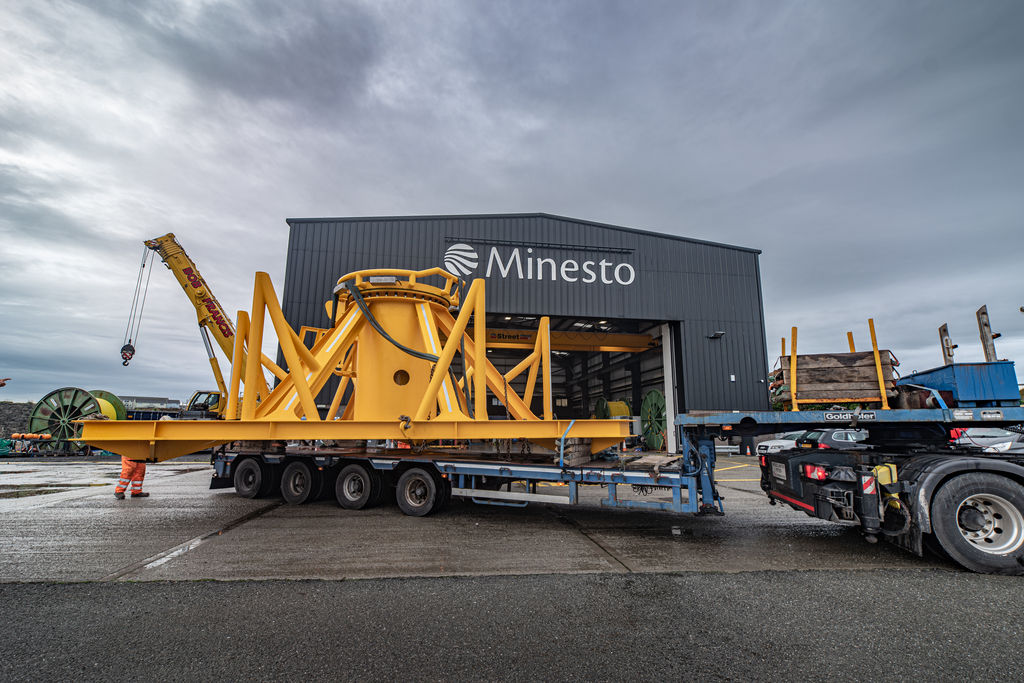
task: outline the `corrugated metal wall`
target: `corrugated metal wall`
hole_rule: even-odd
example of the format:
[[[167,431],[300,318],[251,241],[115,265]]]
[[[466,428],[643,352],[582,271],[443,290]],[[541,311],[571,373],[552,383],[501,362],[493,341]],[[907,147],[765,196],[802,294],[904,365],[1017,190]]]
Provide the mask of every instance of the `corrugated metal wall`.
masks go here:
[[[292,326],[327,324],[323,306],[339,276],[356,270],[378,267],[421,269],[442,265],[446,249],[457,242],[470,245],[479,256],[479,265],[468,277],[487,275],[487,310],[493,313],[653,320],[682,323],[672,327],[681,351],[680,403],[687,409],[767,409],[766,373],[767,363],[757,250],[715,244],[543,214],[506,215],[324,219],[291,219],[283,307]],[[592,263],[595,282],[584,282],[584,262]],[[556,269],[546,260],[541,279],[537,278],[537,259],[553,259]],[[514,258],[517,252],[524,278],[520,280]],[[715,331],[726,332],[719,340],[706,338]],[[508,269],[504,278],[499,266]]]

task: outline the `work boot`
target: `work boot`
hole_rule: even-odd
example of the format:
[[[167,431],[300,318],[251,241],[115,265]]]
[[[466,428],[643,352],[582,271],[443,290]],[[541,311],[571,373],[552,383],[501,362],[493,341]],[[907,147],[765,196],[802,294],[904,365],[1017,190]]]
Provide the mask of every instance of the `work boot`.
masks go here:
[[[123,500],[125,498],[125,494],[122,492],[115,492],[114,494],[115,498],[119,500]]]
[[[137,498],[148,497],[151,495],[147,492],[141,492],[137,493],[132,493],[131,496],[133,498]]]

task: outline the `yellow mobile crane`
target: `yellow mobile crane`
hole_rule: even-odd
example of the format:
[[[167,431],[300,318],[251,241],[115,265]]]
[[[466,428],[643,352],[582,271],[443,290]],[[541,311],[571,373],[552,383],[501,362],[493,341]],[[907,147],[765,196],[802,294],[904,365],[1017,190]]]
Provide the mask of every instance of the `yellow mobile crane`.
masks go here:
[[[188,255],[173,233],[169,233],[143,242],[149,251],[144,254],[125,343],[121,350],[123,365],[127,366],[134,354],[133,337],[136,342],[148,281],[142,288],[142,274],[145,270],[147,257],[154,253],[158,254],[167,268],[171,271],[196,310],[200,333],[217,386],[217,390],[196,391],[189,401],[185,410],[185,418],[221,418],[227,403],[227,393],[223,375],[210,338],[214,339],[229,362],[233,361],[236,331],[232,322],[210,289],[195,263]],[[246,360],[243,351],[242,364]]]

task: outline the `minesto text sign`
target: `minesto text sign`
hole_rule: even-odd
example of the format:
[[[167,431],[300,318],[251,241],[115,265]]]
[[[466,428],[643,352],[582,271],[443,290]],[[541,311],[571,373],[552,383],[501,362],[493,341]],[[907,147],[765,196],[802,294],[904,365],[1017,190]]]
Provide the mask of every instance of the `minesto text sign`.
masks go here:
[[[559,261],[553,258],[533,256],[534,249],[516,247],[503,253],[496,247],[491,247],[487,257],[485,277],[499,276],[504,279],[515,278],[522,280],[546,280],[588,284],[599,282],[605,285],[629,286],[635,281],[636,273],[632,265],[624,262],[614,263],[603,258],[599,261],[566,259]],[[444,257],[445,268],[454,274],[462,276],[468,275],[477,268],[480,260],[476,250],[468,244],[458,243],[448,247]]]

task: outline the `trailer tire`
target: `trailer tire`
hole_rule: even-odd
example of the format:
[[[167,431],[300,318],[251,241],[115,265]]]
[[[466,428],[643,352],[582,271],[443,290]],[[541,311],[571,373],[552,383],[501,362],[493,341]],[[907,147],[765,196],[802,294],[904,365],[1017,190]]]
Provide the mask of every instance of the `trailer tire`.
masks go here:
[[[319,477],[319,486],[316,497],[310,499],[311,501],[328,500],[333,500],[336,486],[337,473],[339,472],[337,468],[317,470]]]
[[[275,495],[279,492],[282,466],[265,462],[260,462],[260,467],[262,474],[263,481],[259,492],[258,497],[263,498]]]
[[[378,497],[372,505],[390,505],[396,503],[396,482],[391,472],[378,472],[381,480],[381,486]]]
[[[396,490],[397,504],[403,513],[410,516],[425,516],[433,512],[438,496],[438,488],[435,478],[428,472],[422,468],[414,467],[405,471],[399,478]]]
[[[435,483],[437,487],[437,495],[431,514],[442,511],[447,508],[451,500],[451,494],[452,488],[450,480],[437,473],[435,476]]]
[[[974,572],[993,574],[1024,575],[1024,487],[1009,478],[987,473],[970,473],[957,476],[944,484],[933,497],[931,514],[933,531],[938,542],[953,561]]]
[[[255,498],[259,496],[264,484],[264,472],[256,458],[247,457],[234,465],[232,479],[237,494],[245,498]]]
[[[447,478],[443,481],[445,482],[444,497],[444,501],[442,509],[447,509],[451,504],[453,496],[452,493],[453,487],[452,482],[450,478]]]
[[[382,483],[380,475],[373,468],[360,464],[353,463],[342,468],[337,477],[335,485],[335,494],[337,502],[342,508],[354,510],[364,509],[373,505],[378,501],[381,495]]]
[[[286,466],[282,475],[280,487],[282,496],[286,503],[295,505],[302,504],[317,498],[322,490],[322,479],[317,471],[307,462],[297,459]]]

